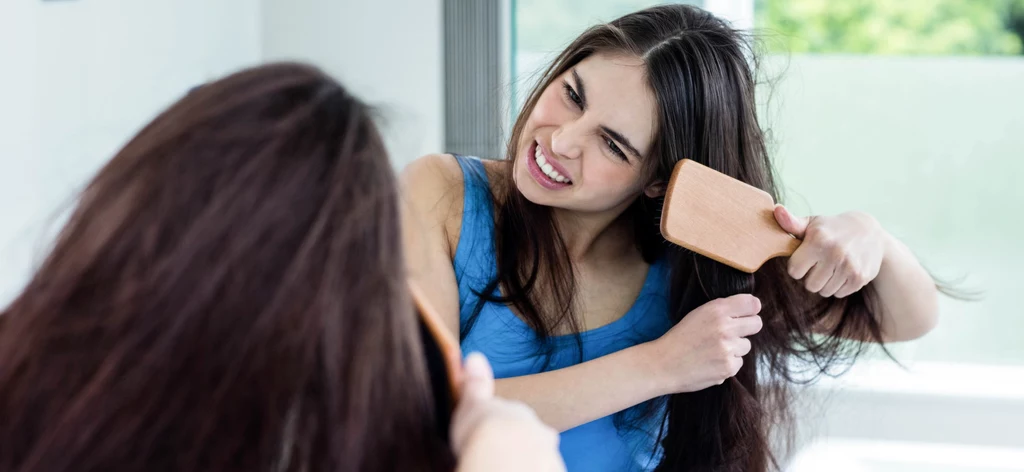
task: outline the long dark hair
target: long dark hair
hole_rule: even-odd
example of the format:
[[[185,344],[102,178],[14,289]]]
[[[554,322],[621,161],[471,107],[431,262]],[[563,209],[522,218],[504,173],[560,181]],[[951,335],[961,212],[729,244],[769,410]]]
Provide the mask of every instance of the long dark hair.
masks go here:
[[[405,281],[395,178],[368,108],[320,70],[300,64],[275,64],[242,71],[192,91],[146,126],[92,179],[50,253],[25,289],[0,316],[0,471],[332,471],[451,470],[453,459],[438,429],[420,335]]]
[[[840,369],[864,350],[865,341],[881,342],[880,326],[875,316],[874,289],[870,286],[845,299],[825,299],[808,293],[787,275],[784,260],[772,260],[753,275],[745,274],[665,242],[657,227],[664,198],[639,197],[623,215],[632,222],[636,244],[648,263],[664,256],[671,266],[671,317],[677,322],[706,301],[739,293],[754,293],[762,302],[763,331],[752,338],[753,348],[739,374],[722,385],[696,392],[671,395],[667,402],[667,420],[661,441],[664,452],[658,471],[732,471],[757,472],[779,467],[769,441],[770,425],[789,425],[789,385]],[[687,157],[763,190],[780,200],[764,134],[756,115],[757,54],[749,39],[712,15],[696,7],[676,4],[650,8],[586,30],[555,59],[526,101],[513,128],[507,151],[513,161],[528,117],[546,87],[580,61],[598,52],[630,54],[644,60],[648,82],[658,104],[656,136],[640,173],[646,183],[667,182],[675,163]],[[572,298],[576,287],[571,261],[548,208],[531,203],[516,189],[511,173],[496,187],[498,276],[482,293],[502,287],[501,300],[514,306],[544,342],[557,326],[579,328]],[[818,337],[826,313],[843,314]],[[538,281],[544,281],[542,295],[556,298],[542,302],[536,289]]]

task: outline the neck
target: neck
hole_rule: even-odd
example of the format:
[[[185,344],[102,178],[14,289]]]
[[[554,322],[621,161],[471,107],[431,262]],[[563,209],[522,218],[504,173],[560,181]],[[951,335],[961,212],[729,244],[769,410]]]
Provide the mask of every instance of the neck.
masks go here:
[[[556,208],[552,209],[553,218],[565,241],[570,258],[577,261],[618,257],[625,253],[634,246],[632,228],[624,213],[627,204],[622,208],[600,213],[586,213]]]

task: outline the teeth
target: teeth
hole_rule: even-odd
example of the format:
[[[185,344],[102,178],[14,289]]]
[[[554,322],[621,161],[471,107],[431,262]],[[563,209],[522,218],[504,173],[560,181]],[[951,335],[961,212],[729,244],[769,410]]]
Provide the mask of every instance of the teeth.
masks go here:
[[[561,175],[556,171],[554,169],[552,165],[548,163],[539,146],[537,146],[535,150],[535,160],[542,172],[553,180],[562,183],[569,182],[569,179]]]

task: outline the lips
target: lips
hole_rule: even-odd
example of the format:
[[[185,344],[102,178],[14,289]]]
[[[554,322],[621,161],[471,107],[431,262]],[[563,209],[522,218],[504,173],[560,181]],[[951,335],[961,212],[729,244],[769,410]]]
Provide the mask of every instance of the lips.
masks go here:
[[[538,141],[535,146],[534,157],[542,171],[554,181],[572,184],[571,179],[567,170],[558,163],[556,159],[551,158],[551,153],[546,151]]]
[[[526,158],[527,162],[527,168],[531,176],[541,187],[551,190],[558,190],[566,188],[572,185],[572,182],[568,172],[552,158],[550,156],[537,141],[534,141]]]

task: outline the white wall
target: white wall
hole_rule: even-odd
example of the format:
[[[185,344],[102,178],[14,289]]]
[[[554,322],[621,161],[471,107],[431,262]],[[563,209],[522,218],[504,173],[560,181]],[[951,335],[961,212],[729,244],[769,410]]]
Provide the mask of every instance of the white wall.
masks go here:
[[[443,151],[443,103],[442,6],[440,0],[341,1],[337,0],[68,0],[48,3],[41,0],[4,0],[0,2],[0,176],[0,306],[6,303],[20,288],[45,250],[48,235],[60,224],[59,213],[71,203],[75,192],[117,149],[160,110],[197,84],[263,60],[297,59],[313,62],[338,78],[355,93],[380,109],[382,130],[397,168],[422,154]]]
[[[0,104],[0,305],[4,304],[13,292],[22,282],[27,264],[24,244],[14,248],[14,240],[23,233],[29,221],[40,212],[34,210],[35,188],[33,184],[35,172],[32,159],[34,144],[33,105],[35,58],[35,36],[33,28],[36,8],[26,1],[0,3]]]
[[[75,192],[138,129],[164,107],[196,84],[260,60],[259,0],[79,0],[45,3],[38,0],[5,0],[0,3],[0,101],[0,305],[5,304],[21,286],[42,253],[45,230],[52,229],[60,208],[70,202]]]
[[[423,154],[444,151],[443,53],[442,4],[440,0],[385,0],[363,1],[311,0],[262,0],[263,23],[263,51],[265,60],[296,59],[311,61],[339,79],[353,92],[382,111],[382,128],[393,161],[400,167]]]

